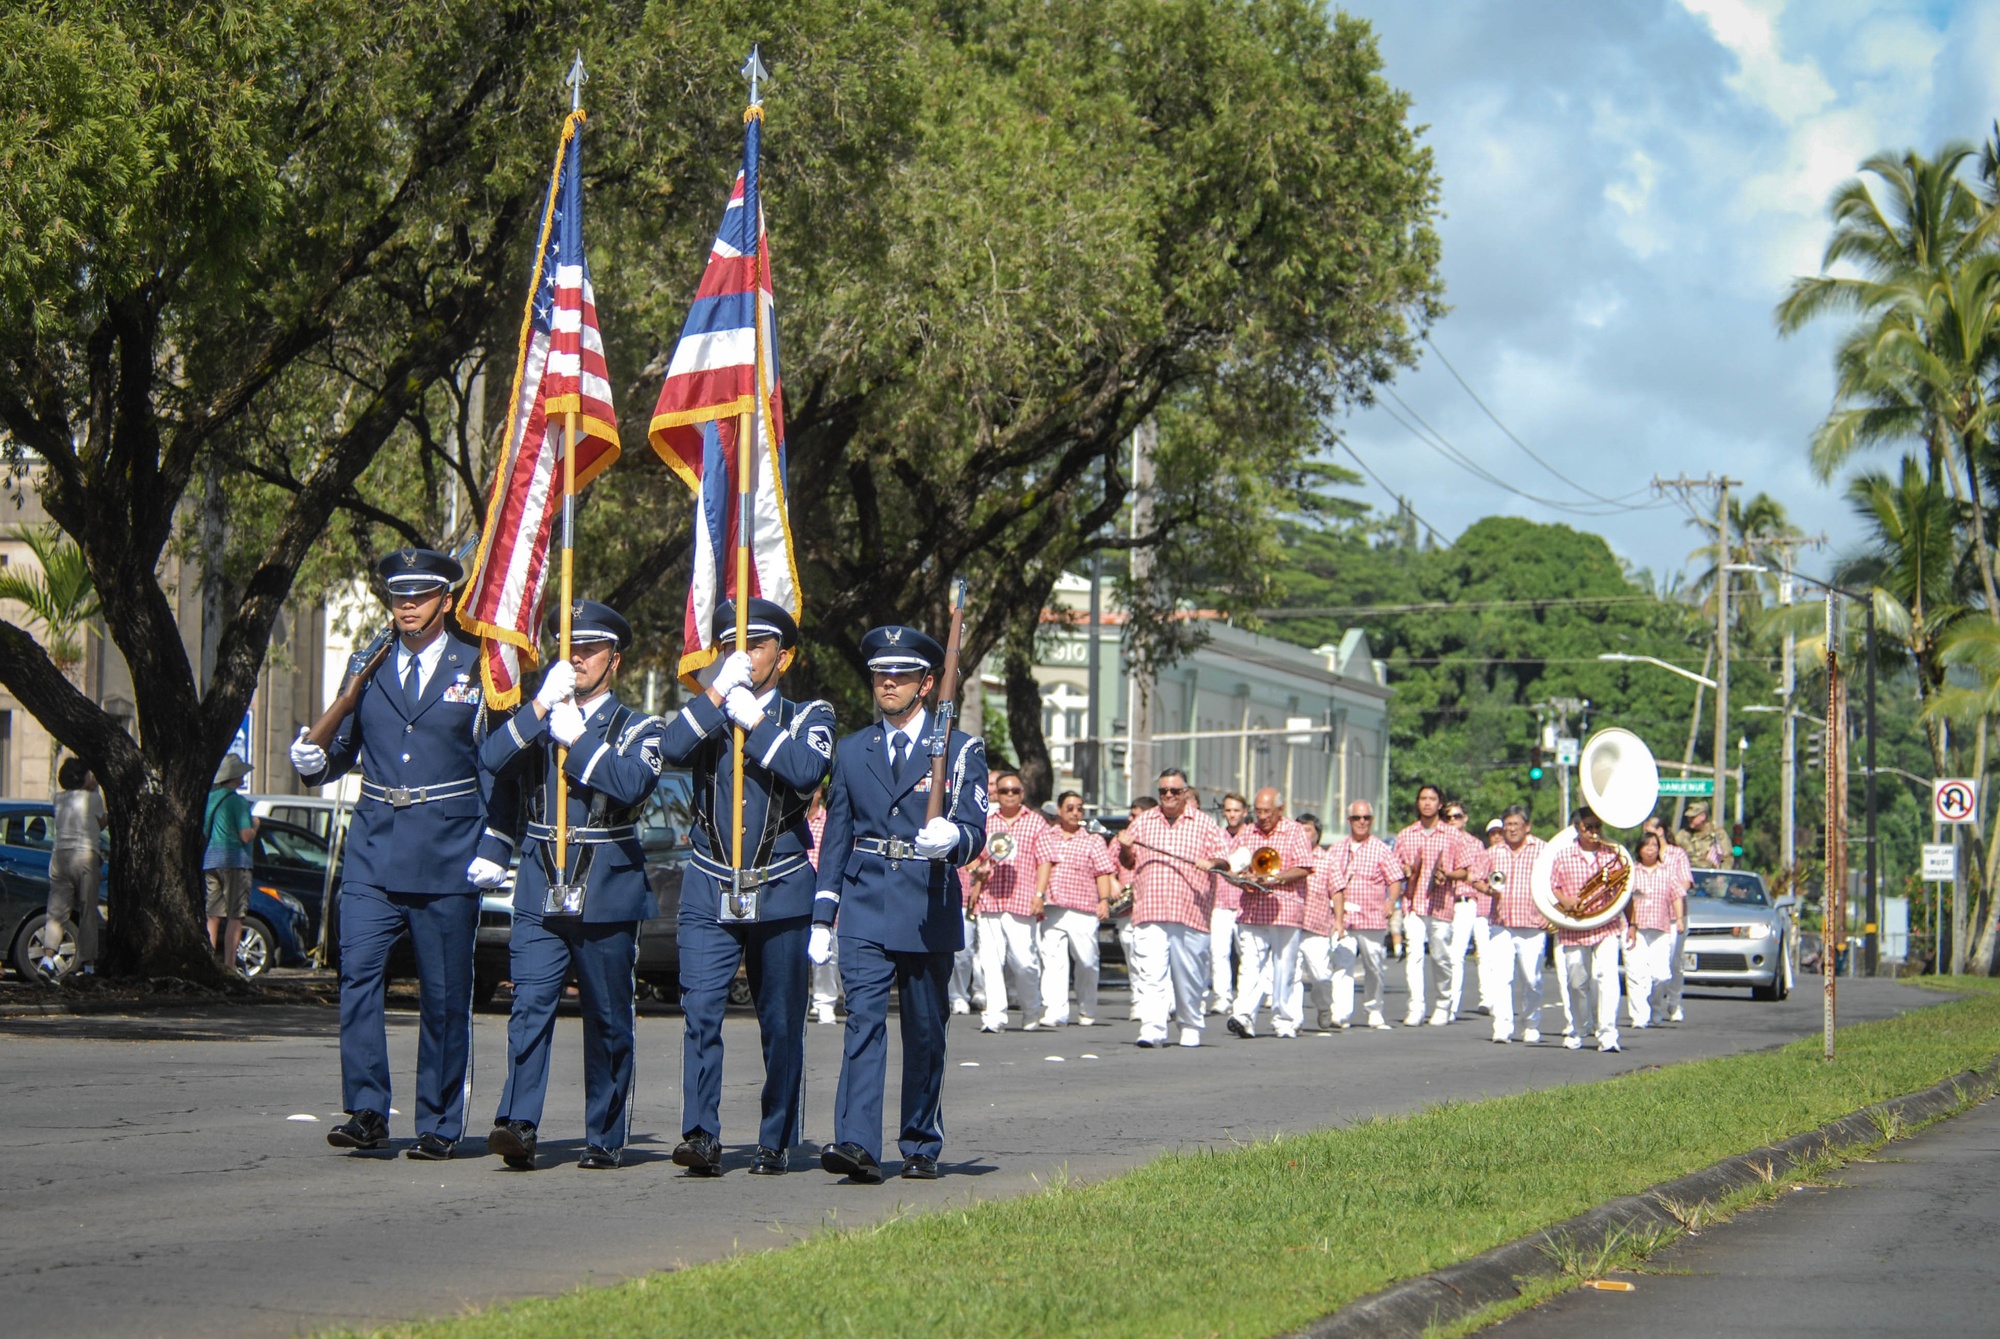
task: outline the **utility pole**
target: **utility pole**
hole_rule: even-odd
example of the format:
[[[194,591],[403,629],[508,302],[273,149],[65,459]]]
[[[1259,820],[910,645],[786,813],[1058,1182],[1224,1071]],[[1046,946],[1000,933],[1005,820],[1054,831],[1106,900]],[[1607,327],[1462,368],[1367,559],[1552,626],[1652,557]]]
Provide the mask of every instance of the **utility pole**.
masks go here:
[[[1560,776],[1561,814],[1561,826],[1567,827],[1571,820],[1571,764],[1562,760],[1565,756],[1561,750],[1561,741],[1570,739],[1568,720],[1573,713],[1581,717],[1589,708],[1589,700],[1573,698],[1555,698],[1532,706],[1539,720],[1546,722],[1549,717],[1554,717],[1553,735],[1549,735],[1547,725],[1543,726],[1543,745],[1554,753]]]
[[[1780,693],[1782,701],[1781,814],[1781,865],[1790,879],[1795,864],[1796,758],[1796,718],[1793,698],[1795,687],[1795,634],[1787,624],[1783,639]],[[1780,583],[1780,605],[1789,607],[1793,602],[1794,586],[1790,572],[1792,560],[1790,545],[1784,545],[1784,570]]]
[[[1101,598],[1103,559],[1102,550],[1093,553],[1089,602],[1089,622],[1086,664],[1087,683],[1081,765],[1078,769],[1088,811],[1094,814],[1103,812],[1103,793],[1102,772],[1104,759],[1100,728],[1101,646],[1102,607]]]
[[[1717,538],[1716,661],[1716,706],[1712,753],[1714,784],[1710,810],[1713,822],[1723,823],[1728,752],[1729,625],[1731,552],[1728,498],[1730,488],[1741,486],[1743,481],[1713,475],[1696,480],[1683,475],[1676,479],[1653,478],[1655,492],[1677,491],[1686,499],[1696,490],[1715,490],[1717,501],[1715,528]]]

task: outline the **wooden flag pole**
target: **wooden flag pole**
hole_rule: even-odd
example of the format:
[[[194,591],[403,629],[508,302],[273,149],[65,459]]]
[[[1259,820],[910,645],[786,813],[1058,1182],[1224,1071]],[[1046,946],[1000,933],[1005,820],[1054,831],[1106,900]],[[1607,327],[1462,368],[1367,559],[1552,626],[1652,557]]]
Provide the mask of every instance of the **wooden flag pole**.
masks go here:
[[[570,659],[572,634],[575,465],[574,459],[577,445],[577,412],[572,410],[565,414],[563,466],[563,540],[560,569],[559,659],[565,663]],[[556,882],[558,886],[566,884],[567,808],[568,790],[566,772],[568,747],[559,744],[557,750],[557,777],[554,821]]]

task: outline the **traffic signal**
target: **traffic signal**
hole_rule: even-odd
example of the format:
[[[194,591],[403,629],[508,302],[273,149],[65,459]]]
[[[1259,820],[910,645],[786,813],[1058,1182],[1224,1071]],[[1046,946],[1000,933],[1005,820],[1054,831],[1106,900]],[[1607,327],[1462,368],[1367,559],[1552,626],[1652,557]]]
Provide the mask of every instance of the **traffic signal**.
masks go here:
[[[1811,770],[1820,770],[1823,765],[1824,729],[1815,728],[1809,733],[1807,755],[1807,767]]]
[[[1744,854],[1743,840],[1744,836],[1744,824],[1737,823],[1732,826],[1732,857],[1741,858]]]
[[[1541,745],[1537,744],[1531,747],[1528,777],[1531,788],[1539,789],[1543,783],[1545,776],[1545,769],[1543,763],[1543,751]]]

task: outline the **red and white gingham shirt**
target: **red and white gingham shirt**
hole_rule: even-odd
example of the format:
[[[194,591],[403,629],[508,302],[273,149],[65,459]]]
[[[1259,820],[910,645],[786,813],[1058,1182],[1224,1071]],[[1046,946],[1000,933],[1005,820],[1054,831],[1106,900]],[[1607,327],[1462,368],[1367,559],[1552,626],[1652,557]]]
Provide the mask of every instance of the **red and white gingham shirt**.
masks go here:
[[[1627,913],[1637,928],[1652,931],[1662,931],[1674,928],[1677,922],[1677,909],[1683,892],[1679,875],[1672,865],[1663,860],[1651,866],[1635,862],[1631,883],[1633,894]]]
[[[1439,870],[1458,868],[1456,861],[1461,852],[1460,839],[1463,835],[1440,818],[1427,830],[1420,821],[1410,824],[1396,835],[1393,848],[1404,869],[1408,883],[1405,892],[1417,914],[1450,916],[1452,907],[1452,894],[1458,885],[1448,883],[1442,911],[1433,910],[1432,885]]]
[[[1579,844],[1569,847],[1556,857],[1551,876],[1551,886],[1561,899],[1574,897],[1595,870],[1619,860],[1617,853],[1607,844],[1601,844],[1596,852],[1585,852]],[[1618,932],[1623,919],[1622,915],[1591,930],[1557,929],[1557,942],[1564,946],[1592,946]]]
[[[1114,874],[1113,862],[1098,838],[1080,827],[1073,834],[1056,824],[1050,824],[1041,836],[1035,854],[1038,864],[1050,866],[1049,882],[1045,896],[1046,904],[1096,914],[1099,903],[1098,876]]]
[[[1219,859],[1226,849],[1222,829],[1204,812],[1191,807],[1170,824],[1158,808],[1146,810],[1128,829],[1135,841],[1182,858],[1170,858],[1142,848],[1134,848],[1134,924],[1175,923],[1206,931],[1214,903],[1214,874],[1186,862]]]
[[[1251,854],[1262,844],[1254,821],[1246,819],[1233,836],[1224,826],[1221,830],[1225,845],[1224,856],[1230,856],[1239,849]],[[1215,885],[1215,910],[1241,911],[1243,892],[1239,887],[1219,878]]]
[[[817,869],[819,854],[819,850],[827,820],[827,811],[822,807],[808,818],[808,825],[812,841],[812,850],[808,853],[810,863]]]
[[[1338,841],[1330,848],[1326,869],[1326,885],[1329,893],[1344,893],[1344,919],[1347,930],[1382,931],[1388,928],[1386,901],[1389,890],[1405,878],[1405,869],[1389,845],[1372,835],[1358,844],[1350,838]]]
[[[1691,862],[1686,851],[1663,837],[1662,842],[1663,850],[1662,863],[1674,870],[1679,881],[1679,889],[1683,894],[1693,883]]]
[[[1298,927],[1303,925],[1304,903],[1304,883],[1274,885],[1271,893],[1242,888],[1239,923]],[[1245,825],[1250,831],[1252,852],[1264,846],[1278,851],[1280,870],[1313,867],[1314,847],[1311,831],[1292,818],[1281,816],[1273,830],[1267,835],[1253,823]]]
[[[1331,848],[1320,848],[1315,850],[1311,864],[1312,874],[1305,884],[1303,927],[1304,935],[1330,937],[1334,931],[1330,902],[1331,872],[1339,859]]]
[[[988,815],[988,844],[989,870],[977,908],[979,915],[1011,914],[1033,918],[1033,895],[1037,862],[1036,849],[1041,836],[1050,824],[1037,810],[1023,806],[1010,821],[996,807]],[[992,837],[1003,832],[1011,834],[1015,841],[1014,851],[1004,860],[990,859]]]
[[[1497,924],[1510,929],[1536,930],[1545,928],[1545,919],[1532,898],[1532,870],[1545,842],[1531,834],[1525,837],[1519,850],[1515,850],[1503,842],[1483,856],[1487,867],[1485,882],[1496,891],[1497,910],[1494,918]]]
[[[1453,895],[1445,900],[1445,910],[1438,914],[1449,914],[1457,897],[1469,897],[1473,900],[1476,916],[1490,918],[1493,906],[1493,898],[1474,884],[1483,883],[1490,868],[1488,848],[1483,838],[1467,829],[1461,829],[1465,839],[1458,857],[1460,861],[1459,867],[1468,871],[1466,880],[1453,885]]]

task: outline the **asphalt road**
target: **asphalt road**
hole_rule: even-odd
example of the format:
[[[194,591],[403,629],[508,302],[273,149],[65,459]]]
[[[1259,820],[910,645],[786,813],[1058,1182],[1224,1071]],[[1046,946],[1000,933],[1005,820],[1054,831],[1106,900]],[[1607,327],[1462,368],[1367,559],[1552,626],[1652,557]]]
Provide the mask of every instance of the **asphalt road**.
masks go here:
[[[1631,1294],[1575,1290],[1492,1329],[1491,1333],[1524,1339],[1596,1339],[1611,1333],[1631,1339],[1685,1339],[1700,1335],[1791,1336],[1927,1336],[2000,1333],[2000,1270],[1994,1267],[1993,1244],[2000,1239],[2000,1102],[1990,1101],[1838,1172],[1835,1186],[1798,1189],[1653,1257],[1647,1274],[1626,1277],[1637,1286]]]
[[[470,1153],[445,1165],[331,1151],[323,1140],[339,1097],[335,1017],[331,1009],[270,1007],[189,1017],[57,1017],[0,1021],[8,1139],[0,1150],[0,1268],[17,1334],[267,1336],[424,1316],[784,1243],[825,1223],[862,1223],[906,1206],[926,1208],[1031,1191],[1060,1168],[1090,1180],[1119,1172],[1171,1148],[1224,1145],[1428,1104],[1594,1080],[1638,1067],[1766,1047],[1819,1030],[1818,994],[1803,991],[1784,1004],[1752,1004],[1740,994],[1690,998],[1687,1024],[1627,1034],[1622,1054],[1493,1045],[1483,1017],[1442,1027],[1242,1041],[1211,1024],[1202,1049],[1137,1050],[1134,1023],[987,1037],[954,1022],[943,1179],[935,1183],[839,1184],[816,1167],[776,1179],[745,1175],[760,1080],[753,1018],[731,1016],[724,1120],[731,1172],[720,1180],[689,1181],[667,1159],[679,1132],[679,1017],[663,1012],[642,1016],[634,1146],[626,1168],[606,1174],[575,1170],[581,1128],[580,1023],[561,1020],[542,1151],[561,1163],[531,1174],[509,1173],[482,1150],[505,1048],[504,1014],[477,1019]],[[828,1139],[841,1030],[809,1028],[807,1136]],[[1869,979],[1844,986],[1842,1021],[1880,1017],[1939,1001],[1935,993]],[[415,1018],[390,1016],[397,1081],[413,1073]],[[1099,1016],[1123,1019],[1125,994],[1112,989]],[[405,1115],[391,1119],[399,1146],[412,1134]]]

